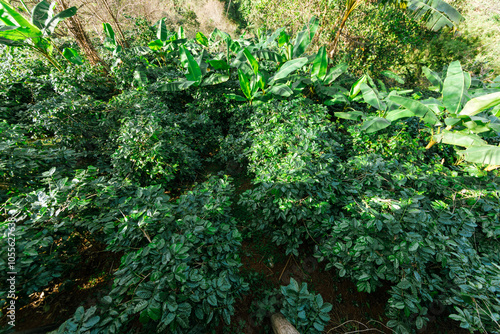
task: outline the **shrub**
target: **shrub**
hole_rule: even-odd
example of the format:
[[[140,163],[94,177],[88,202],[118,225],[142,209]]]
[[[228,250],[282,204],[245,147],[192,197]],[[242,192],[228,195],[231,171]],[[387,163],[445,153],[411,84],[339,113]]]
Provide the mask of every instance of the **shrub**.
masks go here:
[[[304,100],[294,100],[290,102],[272,102],[255,109],[250,119],[250,130],[247,135],[252,145],[245,151],[249,161],[248,170],[255,175],[253,180],[254,188],[245,192],[239,202],[252,213],[254,226],[260,229],[268,229],[273,235],[273,241],[279,245],[285,244],[287,253],[298,254],[298,247],[310,236],[313,240],[321,234],[320,227],[323,221],[329,219],[331,203],[335,203],[337,181],[333,174],[336,157],[336,151],[340,149],[332,124],[327,120],[328,114],[325,107],[309,104]]]
[[[228,179],[212,178],[179,198],[175,205],[159,199],[164,197],[158,186],[150,190],[157,191],[156,200],[152,198],[147,202],[154,201],[155,211],[149,219],[147,234],[141,232],[142,223],[132,224],[133,231],[141,236],[142,242],[134,244],[142,247],[136,251],[128,250],[122,259],[120,268],[115,274],[114,286],[109,295],[103,298],[103,304],[97,313],[99,318],[87,328],[97,330],[101,333],[118,333],[124,331],[132,316],[138,314],[145,331],[164,331],[168,328],[174,333],[182,333],[187,328],[197,327],[202,330],[218,323],[221,317],[228,325],[234,310],[233,304],[237,296],[248,288],[237,272],[241,262],[238,255],[241,239],[234,219],[230,214],[232,188]],[[58,332],[65,333],[65,328],[73,326],[80,321],[84,310],[78,309],[74,317],[61,326]],[[147,216],[152,214],[143,212]]]

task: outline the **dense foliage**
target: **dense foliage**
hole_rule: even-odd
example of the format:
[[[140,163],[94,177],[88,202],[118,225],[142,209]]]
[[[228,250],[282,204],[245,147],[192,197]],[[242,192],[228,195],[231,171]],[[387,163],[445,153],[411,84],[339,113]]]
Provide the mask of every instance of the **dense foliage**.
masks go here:
[[[113,285],[95,306],[80,308],[53,333],[203,332],[214,329],[221,322],[230,325],[236,303],[250,288],[240,270],[242,238],[265,233],[291,257],[311,252],[335,276],[350,278],[360,291],[371,292],[382,286],[388,286],[387,325],[398,333],[407,333],[426,326],[432,306],[444,306],[463,329],[500,333],[500,189],[498,184],[500,117],[500,78],[486,84],[464,71],[458,61],[450,62],[442,74],[422,67],[429,88],[416,90],[400,88],[405,82],[382,62],[372,62],[372,75],[352,76],[346,63],[332,63],[324,46],[311,54],[310,49],[322,24],[315,16],[294,36],[283,29],[235,39],[217,29],[208,37],[199,31],[194,39],[188,39],[183,29],[168,31],[164,19],[156,24],[156,40],[126,49],[117,43],[111,24],[104,25],[106,37],[101,51],[111,70],[109,76],[82,60],[75,49],[65,56],[50,52],[49,67],[31,55],[28,41],[1,49],[0,94],[0,159],[1,239],[7,241],[9,232],[15,231],[17,307],[27,304],[30,295],[58,282],[62,291],[72,285],[69,273],[79,265],[83,244],[99,244],[122,257],[119,267],[114,273]],[[331,305],[293,280],[281,289],[283,303],[269,302],[267,307],[281,311],[303,333],[322,333],[329,320]],[[235,180],[227,174],[248,179],[251,185],[247,191],[235,191]],[[8,247],[0,248],[0,265],[7,268]],[[0,307],[9,302],[5,289],[1,289]],[[38,32],[34,28],[33,43],[42,43]],[[411,29],[402,39],[417,40]],[[384,60],[398,63],[398,54]],[[215,164],[219,166],[214,173],[207,172]]]

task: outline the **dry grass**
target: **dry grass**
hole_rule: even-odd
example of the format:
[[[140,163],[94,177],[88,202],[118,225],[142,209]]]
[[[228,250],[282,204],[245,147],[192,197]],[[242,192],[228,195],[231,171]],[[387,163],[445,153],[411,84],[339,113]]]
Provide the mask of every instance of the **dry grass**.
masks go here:
[[[465,18],[462,29],[466,33],[478,38],[482,45],[480,54],[476,57],[475,62],[483,67],[485,72],[492,69],[496,72],[496,75],[500,74],[500,4],[498,0],[468,0],[464,2],[462,12]]]
[[[211,33],[214,27],[234,35],[237,26],[225,17],[223,2],[216,0],[185,0],[181,2],[172,0],[151,0],[133,1],[107,0],[114,15],[123,29],[129,28],[130,22],[125,16],[146,18],[150,23],[154,23],[164,17],[173,30],[184,23],[184,27],[191,38],[198,31],[205,33]],[[113,22],[112,18],[103,6],[97,6],[101,1],[84,3],[85,0],[73,0],[73,4],[77,6],[82,6],[78,13],[87,23],[87,28],[102,37],[102,22]]]

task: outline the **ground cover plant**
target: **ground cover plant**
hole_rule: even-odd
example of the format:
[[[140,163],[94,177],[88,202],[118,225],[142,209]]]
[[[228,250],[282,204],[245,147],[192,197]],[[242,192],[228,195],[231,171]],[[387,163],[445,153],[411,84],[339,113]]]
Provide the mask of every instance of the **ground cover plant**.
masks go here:
[[[0,49],[0,132],[1,266],[15,271],[15,282],[0,291],[3,332],[13,332],[15,323],[38,295],[77,292],[74,273],[86,262],[87,250],[98,249],[110,262],[108,274],[91,273],[91,281],[104,281],[97,298],[78,300],[53,322],[52,333],[212,333],[269,331],[268,319],[272,312],[280,312],[303,334],[342,329],[349,319],[338,322],[335,305],[343,302],[342,294],[326,299],[323,286],[341,286],[341,280],[350,280],[357,291],[383,298],[382,311],[370,319],[381,332],[411,333],[431,328],[437,317],[450,320],[445,325],[485,333],[500,333],[500,185],[500,80],[471,75],[457,59],[438,59],[443,71],[410,61],[420,79],[392,71],[386,65],[399,57],[357,65],[336,43],[358,2],[347,1],[342,23],[330,44],[315,48],[324,36],[325,17],[314,16],[291,33],[284,27],[268,31],[260,28],[253,36],[232,36],[216,28],[211,33],[187,32],[180,26],[173,31],[164,18],[135,40],[121,41],[110,23],[102,26],[104,38],[99,50],[103,66],[91,65],[76,47],[57,52],[64,42],[51,37],[56,21],[73,16],[73,8],[54,13],[54,6],[42,1],[32,9],[32,24],[6,2],[2,2],[0,42],[7,45]],[[408,1],[413,13],[433,30],[461,21],[447,4],[440,13],[428,14],[440,2]],[[400,19],[415,30],[402,38],[414,39],[421,27],[395,12],[385,13],[390,20]],[[46,304],[43,309],[54,312],[54,305]],[[10,277],[5,270],[1,276],[3,283]],[[341,56],[333,61],[331,51]]]

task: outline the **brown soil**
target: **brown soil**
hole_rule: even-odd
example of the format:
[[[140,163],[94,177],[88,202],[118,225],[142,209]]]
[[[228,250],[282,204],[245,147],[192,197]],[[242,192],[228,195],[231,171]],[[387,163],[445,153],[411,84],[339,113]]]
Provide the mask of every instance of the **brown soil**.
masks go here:
[[[65,320],[73,316],[76,309],[80,306],[87,308],[96,304],[100,298],[104,297],[111,286],[113,272],[119,267],[122,254],[105,251],[105,246],[99,244],[80,249],[81,261],[74,270],[63,279],[58,280],[51,286],[41,292],[30,294],[30,300],[28,304],[20,308],[16,313],[16,332],[21,332],[36,328],[53,325],[58,325]],[[71,285],[67,286],[62,291],[63,282],[69,279],[72,281]],[[2,326],[6,324],[6,319],[5,317],[0,320]]]

